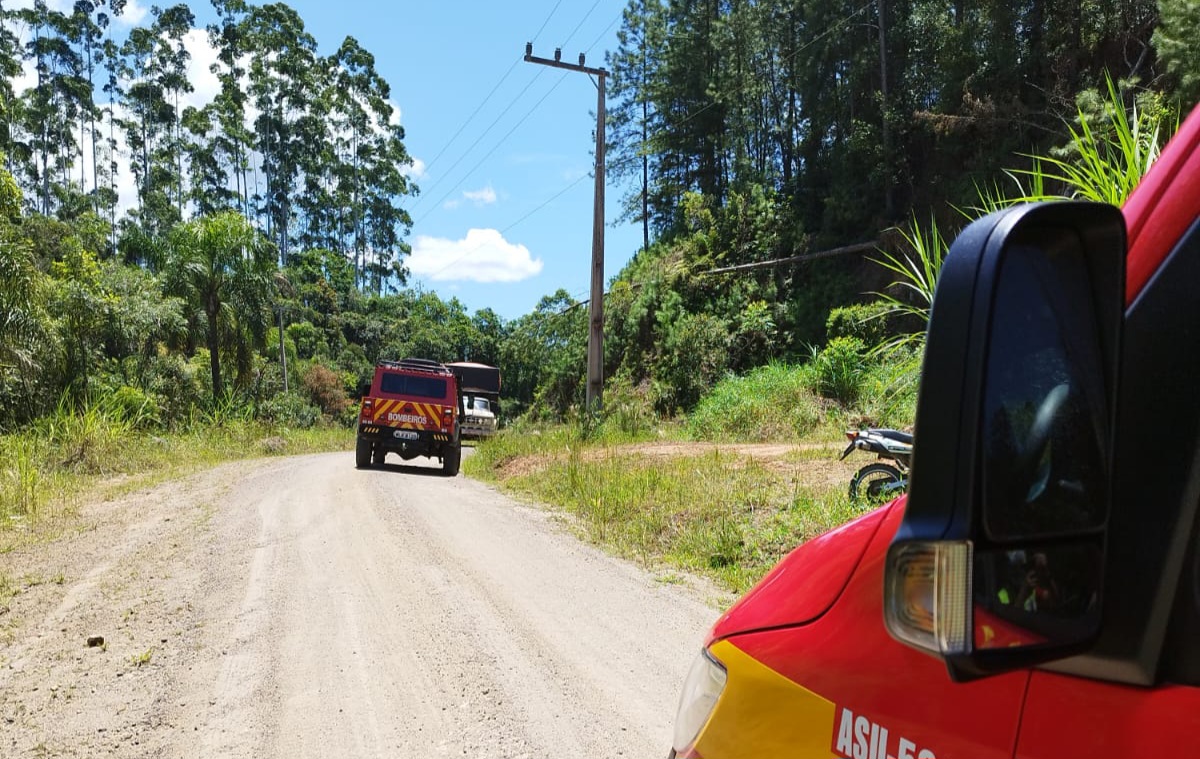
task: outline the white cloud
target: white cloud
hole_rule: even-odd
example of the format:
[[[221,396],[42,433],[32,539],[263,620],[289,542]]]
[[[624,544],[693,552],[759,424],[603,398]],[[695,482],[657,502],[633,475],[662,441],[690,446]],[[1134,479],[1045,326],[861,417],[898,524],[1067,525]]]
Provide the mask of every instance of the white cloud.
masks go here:
[[[182,104],[202,108],[214,100],[220,90],[220,83],[216,74],[209,69],[218,59],[218,50],[211,45],[206,30],[192,29],[183,37],[183,45],[190,55],[187,77],[194,88],[193,92],[185,94]]]
[[[418,158],[412,158],[413,162],[411,166],[402,167],[400,171],[405,176],[414,179],[422,179],[426,177],[426,162]]]
[[[478,205],[486,205],[495,204],[497,197],[495,190],[489,185],[485,187],[474,191],[465,191],[463,195],[465,199],[474,202]]]
[[[120,16],[115,17],[117,23],[130,27],[139,25],[146,16],[148,12],[147,8],[139,3],[137,0],[128,0],[122,13]]]
[[[461,197],[447,201],[443,207],[450,210],[458,209],[465,202],[469,202],[478,207],[495,204],[498,196],[494,189],[489,184],[488,186],[475,190],[464,191]]]
[[[406,262],[408,268],[415,274],[435,281],[514,282],[525,280],[540,273],[543,267],[542,260],[533,258],[526,246],[507,242],[499,231],[492,229],[470,229],[464,239],[454,240],[418,235],[413,244],[412,252]]]

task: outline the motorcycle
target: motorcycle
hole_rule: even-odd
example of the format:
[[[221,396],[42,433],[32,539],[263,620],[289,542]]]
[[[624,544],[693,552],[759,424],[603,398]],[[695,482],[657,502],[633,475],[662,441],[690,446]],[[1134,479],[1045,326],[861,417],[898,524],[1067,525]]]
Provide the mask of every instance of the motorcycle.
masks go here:
[[[843,460],[855,449],[877,454],[880,460],[864,466],[857,471],[850,482],[849,495],[852,501],[876,505],[889,501],[907,491],[913,444],[912,434],[893,429],[879,428],[846,431],[845,435],[850,442],[838,460]]]

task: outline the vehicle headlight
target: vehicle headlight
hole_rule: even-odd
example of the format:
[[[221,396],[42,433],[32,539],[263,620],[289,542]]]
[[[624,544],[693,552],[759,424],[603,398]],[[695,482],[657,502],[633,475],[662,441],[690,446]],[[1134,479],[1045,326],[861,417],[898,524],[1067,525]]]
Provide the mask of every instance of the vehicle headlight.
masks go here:
[[[683,686],[674,728],[673,747],[680,754],[684,753],[696,740],[712,712],[726,683],[727,677],[726,669],[705,648],[693,662]]]

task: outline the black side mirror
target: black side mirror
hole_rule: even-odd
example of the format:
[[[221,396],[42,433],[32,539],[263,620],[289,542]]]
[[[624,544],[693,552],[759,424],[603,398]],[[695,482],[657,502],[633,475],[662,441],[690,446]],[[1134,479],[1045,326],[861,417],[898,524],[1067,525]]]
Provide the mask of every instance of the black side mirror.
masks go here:
[[[1088,649],[1099,633],[1106,528],[1112,491],[1112,459],[1119,343],[1124,302],[1125,230],[1121,211],[1111,206],[1074,202],[1017,206],[970,224],[953,244],[942,269],[930,319],[918,401],[910,492],[904,519],[888,553],[885,586],[885,618],[890,633],[899,640],[944,658],[953,679],[965,680],[1059,659]]]
[[[360,400],[370,394],[371,384],[368,380],[367,382],[361,382],[358,386],[358,396]]]

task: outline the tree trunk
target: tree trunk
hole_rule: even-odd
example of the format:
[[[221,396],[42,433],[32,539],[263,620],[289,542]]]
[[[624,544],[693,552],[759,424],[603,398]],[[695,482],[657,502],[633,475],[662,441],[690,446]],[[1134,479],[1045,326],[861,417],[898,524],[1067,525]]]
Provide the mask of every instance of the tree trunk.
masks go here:
[[[208,336],[207,341],[210,354],[210,363],[214,401],[219,400],[223,394],[220,365],[218,323],[217,318],[218,310],[213,298],[210,297],[205,309],[208,322]]]

